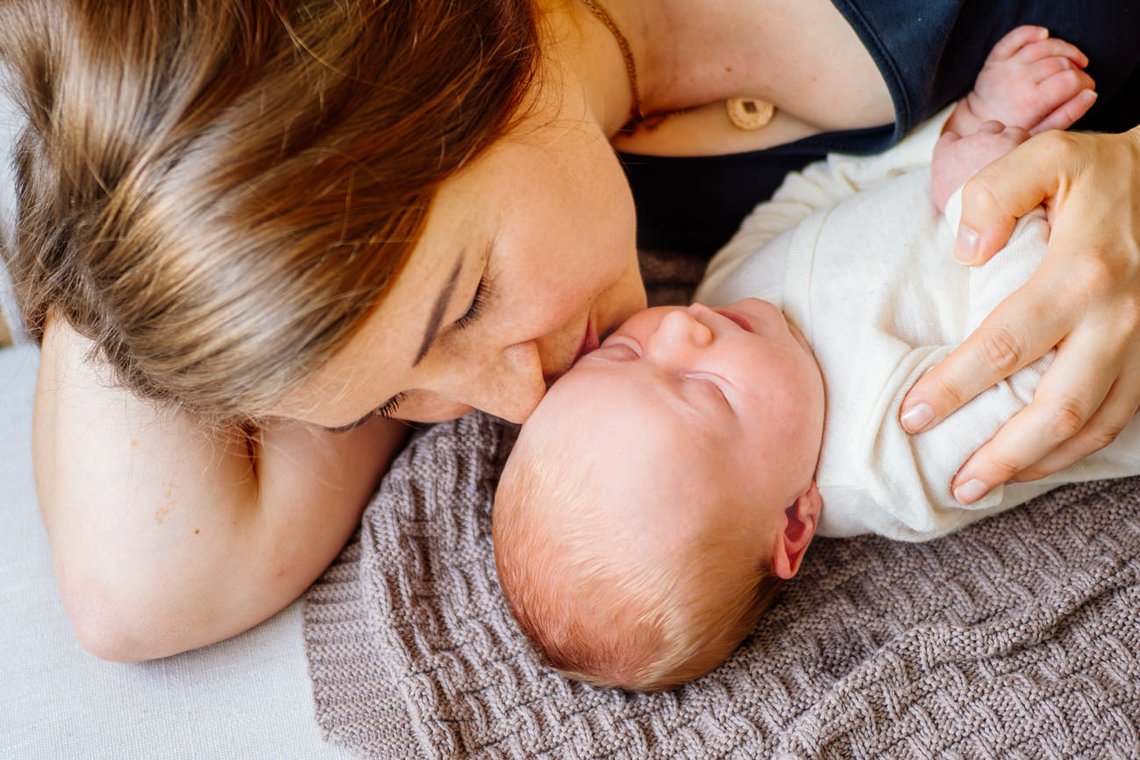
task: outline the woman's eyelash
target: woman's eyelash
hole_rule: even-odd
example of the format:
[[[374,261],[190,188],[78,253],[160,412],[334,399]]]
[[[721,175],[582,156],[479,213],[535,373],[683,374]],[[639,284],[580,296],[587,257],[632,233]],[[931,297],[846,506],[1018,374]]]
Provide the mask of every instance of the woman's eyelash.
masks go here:
[[[378,416],[385,419],[391,418],[395,414],[399,407],[401,401],[405,394],[401,392],[392,397],[382,406],[378,409],[374,411],[373,416]]]
[[[355,430],[361,427],[375,417],[379,417],[387,419],[393,416],[397,410],[401,400],[406,395],[402,392],[392,397],[381,406],[355,422],[340,427],[332,428],[325,428],[330,432],[337,434],[344,434]]]
[[[485,274],[480,280],[472,302],[467,312],[457,319],[455,324],[461,329],[466,327],[480,317],[485,307],[489,293],[489,282]]]

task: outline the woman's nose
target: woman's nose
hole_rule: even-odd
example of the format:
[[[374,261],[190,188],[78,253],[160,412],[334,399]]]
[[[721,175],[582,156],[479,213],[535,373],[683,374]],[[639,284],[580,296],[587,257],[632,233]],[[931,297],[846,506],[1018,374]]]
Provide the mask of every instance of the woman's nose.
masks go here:
[[[648,350],[667,356],[680,352],[703,348],[712,342],[713,336],[711,329],[696,318],[692,311],[677,309],[666,314],[651,337]]]
[[[474,368],[471,373],[464,373],[450,395],[462,403],[514,423],[521,423],[527,419],[547,390],[537,346],[532,342],[507,347],[497,355],[495,360]]]

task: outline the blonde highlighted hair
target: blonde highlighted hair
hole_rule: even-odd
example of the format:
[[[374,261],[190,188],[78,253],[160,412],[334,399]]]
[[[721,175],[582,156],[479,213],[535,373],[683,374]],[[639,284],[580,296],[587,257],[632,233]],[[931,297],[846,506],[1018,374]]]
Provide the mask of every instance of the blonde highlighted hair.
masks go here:
[[[493,516],[493,537],[499,582],[516,622],[553,668],[571,678],[598,686],[640,691],[665,690],[700,677],[727,658],[750,632],[779,589],[782,582],[772,573],[749,532],[740,526],[711,523],[673,548],[643,547],[622,530],[623,505],[598,503],[595,472],[576,458],[574,467],[565,467],[566,455],[522,439],[511,456],[496,495]]]
[[[345,343],[401,272],[438,186],[512,126],[537,71],[538,43],[533,0],[8,0],[0,5],[0,51],[27,121],[16,152],[19,203],[14,236],[4,248],[29,334],[39,340],[50,311],[90,338],[126,386],[144,396],[176,403],[205,417],[231,421],[255,419]]]

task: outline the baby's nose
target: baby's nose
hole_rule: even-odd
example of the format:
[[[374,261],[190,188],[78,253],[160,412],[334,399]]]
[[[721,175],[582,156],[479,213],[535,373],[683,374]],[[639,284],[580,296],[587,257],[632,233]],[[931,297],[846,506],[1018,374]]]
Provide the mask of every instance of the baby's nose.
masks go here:
[[[656,332],[657,341],[666,349],[675,348],[703,347],[712,342],[713,336],[711,329],[697,318],[690,310],[679,310],[668,312],[662,320]]]

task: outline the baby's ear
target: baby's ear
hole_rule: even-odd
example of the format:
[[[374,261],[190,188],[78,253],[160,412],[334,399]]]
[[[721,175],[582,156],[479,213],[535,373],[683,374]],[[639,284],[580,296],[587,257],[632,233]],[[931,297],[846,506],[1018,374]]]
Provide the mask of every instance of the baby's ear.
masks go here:
[[[785,522],[783,528],[777,536],[771,562],[773,573],[783,579],[790,579],[796,575],[803,557],[814,535],[822,507],[822,499],[813,480],[805,491],[785,511]]]

